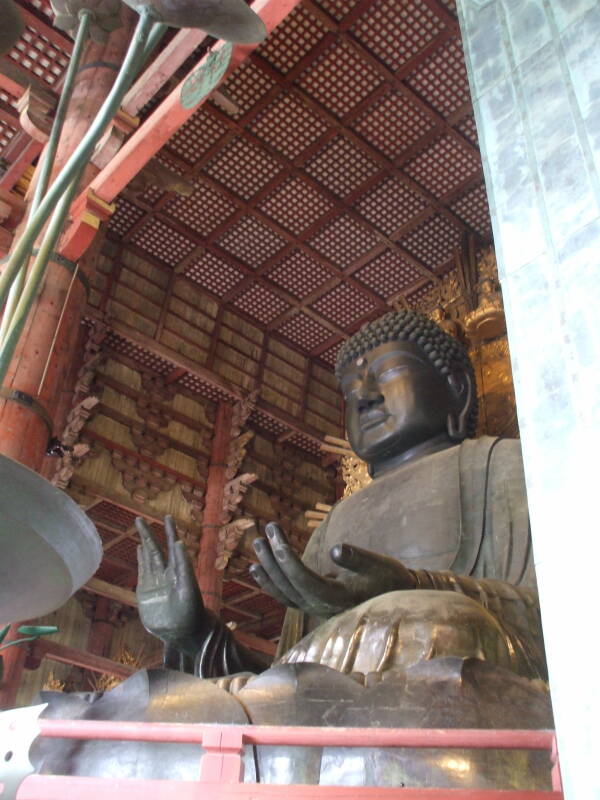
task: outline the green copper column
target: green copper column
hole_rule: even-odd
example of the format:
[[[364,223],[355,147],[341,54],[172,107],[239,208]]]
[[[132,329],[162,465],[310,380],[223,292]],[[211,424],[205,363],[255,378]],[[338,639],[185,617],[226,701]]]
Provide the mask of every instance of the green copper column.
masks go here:
[[[483,160],[507,319],[525,467],[539,590],[562,772],[567,800],[598,800],[600,796],[600,699],[598,626],[600,546],[598,500],[598,459],[600,452],[600,136],[600,3],[594,0],[459,0],[458,6]]]

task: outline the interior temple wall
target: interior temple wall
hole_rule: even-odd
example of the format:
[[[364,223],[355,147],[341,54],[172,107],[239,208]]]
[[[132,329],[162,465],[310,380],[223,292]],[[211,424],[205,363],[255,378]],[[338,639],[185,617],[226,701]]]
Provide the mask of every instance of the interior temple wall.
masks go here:
[[[331,370],[257,325],[241,314],[219,308],[220,298],[200,289],[198,284],[140,250],[132,243],[105,238],[94,275],[88,310],[91,319],[110,319],[113,347],[124,353],[140,358],[142,349],[154,350],[155,356],[145,357],[149,367],[165,372],[173,364],[189,367],[179,382],[185,387],[214,401],[225,396],[202,380],[202,370],[207,369],[234,392],[245,394],[257,388],[259,404],[307,427],[318,437],[340,434],[340,400]],[[272,418],[262,420],[262,426],[270,426],[273,433],[281,434],[286,428],[273,422]]]
[[[89,413],[71,416],[66,429],[78,455],[52,461],[51,476],[87,511],[101,535],[104,551],[103,562],[95,578],[130,592],[135,589],[137,570],[135,516],[144,516],[163,543],[161,519],[171,513],[192,556],[196,558],[201,538],[203,509],[218,396],[204,397],[175,382],[167,383],[157,361],[142,368],[131,356],[115,349],[115,338],[104,334],[101,327],[92,322],[87,342],[96,341],[94,349],[87,346],[74,395],[77,408],[90,405]],[[224,574],[222,616],[226,621],[256,635],[271,638],[278,635],[285,611],[274,600],[257,592],[251,615],[236,606],[236,593],[246,593],[254,586],[247,573],[252,539],[268,520],[278,520],[289,533],[295,546],[302,551],[310,533],[304,514],[318,502],[332,503],[335,498],[335,471],[321,466],[321,457],[303,450],[290,441],[278,441],[274,432],[260,428],[252,417],[242,425],[243,448],[238,473],[256,476],[229,516],[253,521],[251,535],[240,538],[227,556]],[[112,600],[101,607],[100,622],[110,626],[109,642],[101,656],[137,667],[160,664],[161,645],[142,628],[135,608]],[[87,690],[108,688],[117,678],[47,657],[39,658],[30,655],[17,702],[27,705],[42,687]],[[98,621],[98,596],[83,589],[63,607],[37,623],[57,625],[60,632],[47,640],[84,652],[95,652],[94,626]],[[324,403],[335,396],[332,376],[316,365],[310,379],[315,398],[309,402],[318,404],[316,381],[323,382]],[[272,368],[283,369],[276,359],[283,355],[292,358],[296,352],[275,342]]]

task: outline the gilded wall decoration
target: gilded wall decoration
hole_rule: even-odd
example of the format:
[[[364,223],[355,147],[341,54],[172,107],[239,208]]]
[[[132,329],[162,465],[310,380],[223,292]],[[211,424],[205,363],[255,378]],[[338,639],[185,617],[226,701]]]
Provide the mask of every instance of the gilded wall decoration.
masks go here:
[[[50,480],[56,487],[63,490],[67,488],[76,469],[90,453],[92,447],[89,442],[79,441],[86,424],[92,417],[100,399],[95,393],[95,379],[97,371],[103,360],[102,345],[108,333],[108,327],[100,321],[91,325],[84,349],[83,363],[78,373],[73,399],[74,405],[68,415],[61,436],[58,450],[61,454],[53,475]]]
[[[368,485],[372,480],[368,472],[368,468],[367,464],[352,453],[349,455],[343,456],[341,462],[341,473],[345,486],[343,498],[345,498]]]

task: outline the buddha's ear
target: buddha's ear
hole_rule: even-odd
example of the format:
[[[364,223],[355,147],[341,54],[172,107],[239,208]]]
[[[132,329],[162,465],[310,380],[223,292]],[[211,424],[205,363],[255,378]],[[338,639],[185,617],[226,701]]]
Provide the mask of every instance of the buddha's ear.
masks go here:
[[[475,389],[472,375],[461,365],[454,365],[447,377],[453,407],[447,418],[447,431],[450,438],[455,441],[463,441],[467,435],[468,418],[471,407]]]

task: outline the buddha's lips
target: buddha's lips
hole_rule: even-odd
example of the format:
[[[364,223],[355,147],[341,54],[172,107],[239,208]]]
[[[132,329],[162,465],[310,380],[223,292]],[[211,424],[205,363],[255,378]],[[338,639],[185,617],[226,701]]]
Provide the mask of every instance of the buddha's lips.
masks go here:
[[[388,413],[381,411],[362,412],[359,417],[360,427],[362,431],[370,430],[390,418]]]

